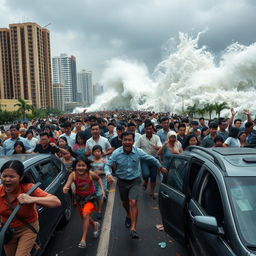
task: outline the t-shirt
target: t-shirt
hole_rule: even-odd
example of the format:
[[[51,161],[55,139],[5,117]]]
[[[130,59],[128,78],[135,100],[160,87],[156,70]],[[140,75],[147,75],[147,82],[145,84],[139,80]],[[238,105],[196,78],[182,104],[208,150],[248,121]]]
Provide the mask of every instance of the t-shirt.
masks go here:
[[[35,222],[38,218],[38,214],[34,204],[23,204],[21,208],[18,212],[19,216],[25,220],[26,222],[31,223]],[[5,194],[4,186],[0,184],[0,214],[2,223],[5,223],[9,217],[11,213],[11,211],[8,206],[8,204],[4,197],[5,197],[6,192]],[[28,192],[34,185],[35,184],[29,183],[27,184],[20,184],[20,186],[17,195]],[[44,197],[49,195],[51,195],[39,188],[37,188],[31,195],[31,196],[38,197]],[[24,226],[24,223],[23,223],[16,218],[14,218],[9,227],[12,228],[17,227]],[[10,201],[14,209],[18,203],[17,197],[14,201]]]
[[[158,135],[153,134],[151,138],[149,139],[145,134],[141,136],[137,142],[135,142],[135,146],[140,148],[146,153],[151,155],[157,157],[157,151],[154,147],[154,146],[161,147],[162,145],[160,138]]]
[[[229,137],[225,140],[224,144],[226,144],[230,147],[240,147],[240,140],[237,138]]]
[[[49,153],[53,154],[61,152],[60,151],[60,149],[54,146],[48,145],[48,147],[47,148],[43,148],[41,144],[37,144],[34,150],[35,153]]]

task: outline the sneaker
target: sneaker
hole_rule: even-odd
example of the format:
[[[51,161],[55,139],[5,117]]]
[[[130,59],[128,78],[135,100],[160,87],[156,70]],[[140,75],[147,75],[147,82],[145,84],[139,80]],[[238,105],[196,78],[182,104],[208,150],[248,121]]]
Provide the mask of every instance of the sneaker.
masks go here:
[[[78,248],[82,248],[82,249],[86,248],[86,241],[80,241],[79,245],[78,243]]]
[[[139,236],[137,232],[135,231],[137,230],[131,230],[130,233],[130,237],[133,239],[139,239]]]
[[[126,228],[130,228],[131,226],[131,218],[127,217],[126,216],[125,222],[125,226]]]
[[[95,239],[99,237],[100,229],[100,223],[98,222],[96,222],[96,226],[94,232],[93,231],[93,236]]]

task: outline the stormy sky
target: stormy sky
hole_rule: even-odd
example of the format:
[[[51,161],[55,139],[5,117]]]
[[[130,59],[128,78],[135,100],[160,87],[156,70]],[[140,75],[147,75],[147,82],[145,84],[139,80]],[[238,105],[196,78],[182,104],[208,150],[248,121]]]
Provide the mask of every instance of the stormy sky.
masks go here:
[[[61,0],[0,0],[0,27],[7,27],[9,23],[26,22],[36,22],[42,26],[49,24],[48,28],[51,32],[52,57],[64,53],[76,56],[77,60],[78,71],[82,69],[92,70],[94,75],[93,82],[99,81],[107,60],[116,57],[126,57],[143,62],[148,66],[150,73],[163,57],[164,53],[163,49],[165,44],[170,37],[178,38],[179,31],[194,35],[208,27],[208,32],[201,37],[200,44],[206,45],[209,50],[217,55],[233,42],[237,42],[248,45],[256,41],[256,0],[250,0],[133,0],[126,1],[118,0],[75,0],[71,1]]]

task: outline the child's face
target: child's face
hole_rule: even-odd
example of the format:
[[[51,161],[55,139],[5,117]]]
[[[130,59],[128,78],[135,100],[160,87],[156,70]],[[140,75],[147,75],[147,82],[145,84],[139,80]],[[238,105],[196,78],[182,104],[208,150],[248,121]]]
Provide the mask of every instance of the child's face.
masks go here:
[[[93,152],[93,156],[98,159],[99,158],[100,158],[102,154],[101,150],[97,149]]]
[[[66,144],[67,144],[65,140],[61,139],[59,141],[59,146],[62,147],[66,146]]]
[[[78,173],[78,174],[82,175],[86,173],[87,168],[87,164],[86,163],[82,161],[78,161],[76,165],[76,170]]]
[[[21,145],[17,145],[15,148],[16,153],[21,153],[22,151],[22,146]]]
[[[64,159],[70,159],[71,157],[71,156],[70,152],[68,152],[64,154],[62,153]]]

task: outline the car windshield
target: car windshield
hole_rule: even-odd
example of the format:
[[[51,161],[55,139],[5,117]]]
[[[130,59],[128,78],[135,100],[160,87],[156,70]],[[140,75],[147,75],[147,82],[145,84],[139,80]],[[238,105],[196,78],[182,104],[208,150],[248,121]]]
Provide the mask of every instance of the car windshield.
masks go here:
[[[256,245],[256,177],[228,177],[226,181],[227,181],[227,186],[231,200],[234,215],[235,215],[237,225],[241,235],[247,246]]]

